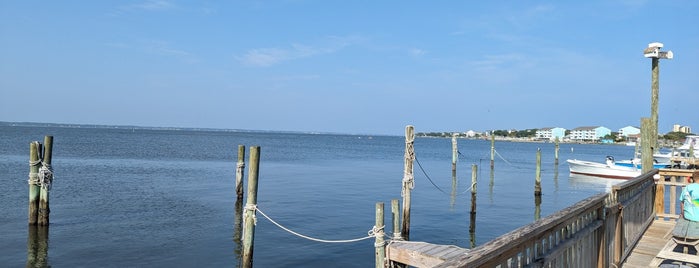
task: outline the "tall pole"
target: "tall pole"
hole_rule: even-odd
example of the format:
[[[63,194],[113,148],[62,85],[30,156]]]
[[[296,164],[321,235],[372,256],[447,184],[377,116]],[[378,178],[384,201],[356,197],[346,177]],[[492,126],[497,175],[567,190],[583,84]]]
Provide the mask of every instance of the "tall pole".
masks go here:
[[[647,48],[643,51],[644,57],[652,59],[652,69],[651,92],[651,114],[650,121],[651,125],[650,134],[652,151],[654,152],[658,150],[658,110],[659,88],[659,59],[672,59],[673,55],[672,51],[660,51],[664,44],[657,42],[649,44]]]
[[[652,58],[652,70],[651,93],[651,128],[652,126],[651,135],[651,146],[653,152],[658,151],[658,110],[659,88],[659,58]]]

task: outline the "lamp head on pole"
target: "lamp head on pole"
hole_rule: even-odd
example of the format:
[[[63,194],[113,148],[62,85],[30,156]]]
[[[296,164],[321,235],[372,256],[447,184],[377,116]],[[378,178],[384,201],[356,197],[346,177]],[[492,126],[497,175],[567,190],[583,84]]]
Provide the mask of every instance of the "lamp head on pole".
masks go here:
[[[669,59],[673,59],[673,55],[672,51],[660,51],[660,50],[663,46],[663,44],[658,42],[654,42],[649,44],[647,48],[643,51],[644,55],[644,57],[649,58]]]

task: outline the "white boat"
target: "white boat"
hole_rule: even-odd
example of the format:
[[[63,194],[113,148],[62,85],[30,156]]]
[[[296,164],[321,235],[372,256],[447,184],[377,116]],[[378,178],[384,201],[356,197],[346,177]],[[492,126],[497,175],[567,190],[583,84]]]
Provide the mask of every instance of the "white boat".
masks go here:
[[[605,163],[594,162],[572,159],[567,160],[571,174],[577,174],[607,178],[622,179],[630,179],[641,175],[642,171],[643,170],[633,167],[620,166],[615,164],[613,157],[608,156]]]
[[[642,159],[638,158],[634,158],[634,159],[627,160],[623,160],[615,161],[614,164],[618,166],[630,167],[634,167],[637,169],[642,169]],[[667,168],[671,168],[672,164],[668,161],[663,163],[659,163],[654,157],[653,169]]]
[[[696,158],[699,158],[699,135],[688,135],[690,136],[686,136],[685,143],[675,150],[679,152],[679,156],[686,157],[693,157],[690,153],[691,150],[694,155],[692,155]]]

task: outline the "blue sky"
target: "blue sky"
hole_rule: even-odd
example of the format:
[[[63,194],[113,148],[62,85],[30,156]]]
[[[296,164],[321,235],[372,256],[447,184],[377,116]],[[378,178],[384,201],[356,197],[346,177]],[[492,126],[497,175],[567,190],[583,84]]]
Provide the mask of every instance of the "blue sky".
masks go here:
[[[675,54],[675,59],[660,61],[659,131],[669,132],[673,124],[687,125],[699,133],[699,113],[697,107],[699,76],[699,1],[686,0],[672,1],[334,1],[208,1],[132,1],[0,1],[0,121],[6,121],[331,132],[402,135],[405,126],[412,123],[418,132],[562,127],[605,126],[614,131],[626,126],[640,126],[640,118],[650,116],[651,61],[641,54],[650,42],[661,42]]]

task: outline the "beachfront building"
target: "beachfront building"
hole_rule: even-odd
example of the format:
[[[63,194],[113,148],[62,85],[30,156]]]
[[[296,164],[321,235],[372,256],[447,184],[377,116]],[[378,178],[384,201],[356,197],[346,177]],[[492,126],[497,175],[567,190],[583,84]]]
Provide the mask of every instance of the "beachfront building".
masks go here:
[[[566,129],[558,127],[545,127],[547,128],[542,128],[537,130],[536,133],[536,139],[541,140],[555,140],[557,137],[560,140],[564,138]]]
[[[618,137],[630,138],[628,137],[633,136],[640,134],[640,128],[635,127],[631,126],[627,126],[618,130]]]
[[[673,126],[673,132],[689,133],[693,133],[691,131],[691,128],[688,126],[683,126],[676,124],[674,125]]]
[[[603,137],[607,135],[611,134],[611,129],[601,126],[586,126],[584,127],[579,127],[572,130],[570,134],[570,139],[574,141],[589,142],[594,142],[598,141]]]

